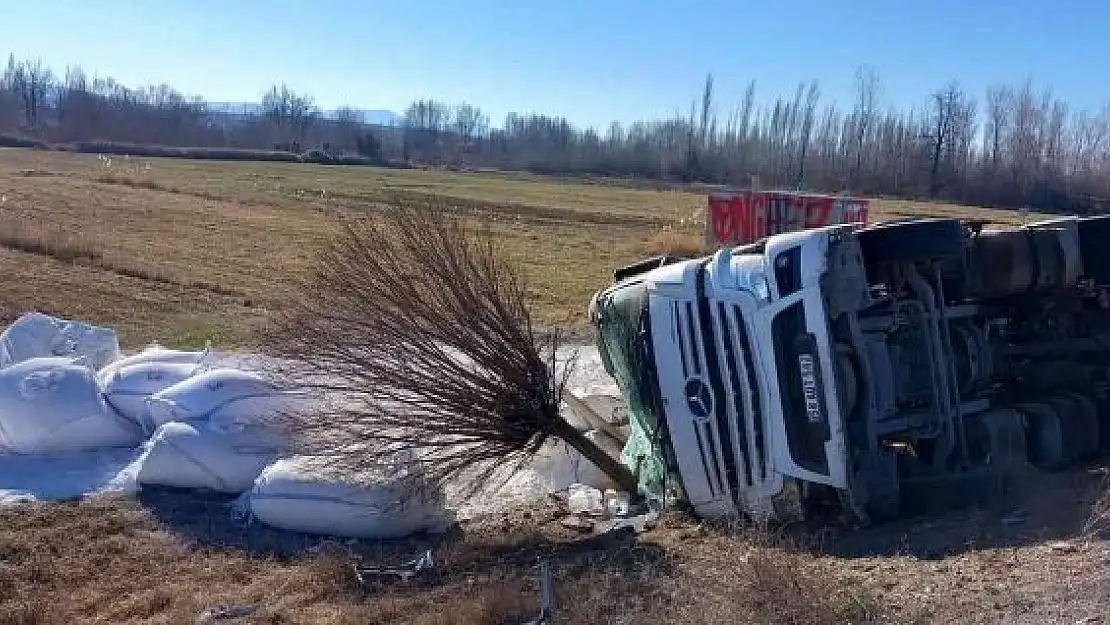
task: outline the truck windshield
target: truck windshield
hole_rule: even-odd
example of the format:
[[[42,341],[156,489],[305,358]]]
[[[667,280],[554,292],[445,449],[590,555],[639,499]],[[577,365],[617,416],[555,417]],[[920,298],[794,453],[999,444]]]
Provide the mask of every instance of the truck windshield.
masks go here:
[[[666,430],[665,420],[661,419],[661,402],[656,381],[656,370],[651,344],[647,287],[641,283],[631,283],[612,290],[599,296],[593,321],[598,331],[598,348],[605,367],[616,382],[628,404],[630,435],[622,454],[622,461],[634,471],[639,471],[640,489],[645,495],[658,500],[678,495],[667,491],[678,487],[676,466]]]

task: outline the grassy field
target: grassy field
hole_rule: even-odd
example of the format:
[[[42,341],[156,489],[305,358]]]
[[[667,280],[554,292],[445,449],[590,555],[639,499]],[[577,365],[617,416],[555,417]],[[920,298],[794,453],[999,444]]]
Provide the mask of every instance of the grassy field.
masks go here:
[[[531,285],[541,323],[580,326],[590,294],[607,283],[614,268],[657,251],[668,240],[701,236],[705,196],[699,193],[628,188],[613,184],[560,181],[522,174],[457,173],[273,163],[218,162],[110,157],[0,148],[0,234],[0,267],[6,278],[0,301],[4,311],[32,308],[118,327],[129,346],[157,340],[170,344],[197,345],[209,338],[222,347],[246,345],[267,314],[290,298],[289,281],[311,261],[313,251],[327,235],[333,213],[389,210],[390,202],[440,201],[460,212],[490,218],[507,256],[520,264]],[[876,219],[925,214],[971,215],[1002,222],[1017,218],[1012,212],[879,199],[875,209]]]

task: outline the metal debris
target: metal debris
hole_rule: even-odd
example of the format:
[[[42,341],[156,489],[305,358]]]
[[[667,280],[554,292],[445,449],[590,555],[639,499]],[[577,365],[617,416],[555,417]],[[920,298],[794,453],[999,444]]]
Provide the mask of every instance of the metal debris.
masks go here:
[[[597,523],[594,527],[594,532],[597,534],[607,533],[629,528],[633,529],[638,534],[653,529],[660,516],[659,511],[653,511],[625,518],[618,518]]]
[[[222,620],[228,620],[240,618],[251,615],[259,609],[259,604],[220,604],[207,609],[197,618],[196,623],[200,625]]]
[[[436,566],[432,551],[430,549],[418,558],[396,567],[379,567],[355,566],[355,572],[360,584],[369,584],[372,578],[387,576],[395,576],[408,583],[415,577],[431,572]]]

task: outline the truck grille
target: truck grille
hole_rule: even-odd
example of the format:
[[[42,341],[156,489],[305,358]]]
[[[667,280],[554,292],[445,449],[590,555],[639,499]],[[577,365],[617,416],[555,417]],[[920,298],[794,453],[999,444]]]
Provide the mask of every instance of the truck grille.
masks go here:
[[[757,391],[756,374],[750,343],[740,307],[735,305],[729,307],[719,302],[717,312],[717,321],[724,350],[723,365],[731,402],[735,409],[736,418],[730,421],[736,456],[743,459],[741,480],[750,486],[763,482],[767,478],[766,457],[759,395]],[[750,397],[750,407],[745,404],[745,394]]]
[[[675,302],[672,309],[675,334],[677,340],[683,373],[685,380],[698,379],[713,385],[711,379],[706,381],[704,372],[709,362],[703,362],[703,354],[707,357],[711,352],[706,349],[701,349],[699,328],[701,324],[693,304],[689,302],[681,303]],[[728,489],[722,474],[722,463],[721,452],[711,422],[712,414],[700,416],[691,413],[692,423],[700,457],[706,477],[706,483],[713,497],[727,496]],[[719,410],[718,394],[714,391],[713,412]]]

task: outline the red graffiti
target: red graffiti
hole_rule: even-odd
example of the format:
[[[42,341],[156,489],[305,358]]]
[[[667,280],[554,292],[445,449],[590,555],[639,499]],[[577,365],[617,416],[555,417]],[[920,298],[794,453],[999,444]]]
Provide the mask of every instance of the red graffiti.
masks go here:
[[[717,246],[752,242],[773,234],[829,225],[834,223],[867,222],[868,201],[856,198],[783,192],[750,192],[712,193],[708,200],[709,216],[707,226],[712,239]]]

